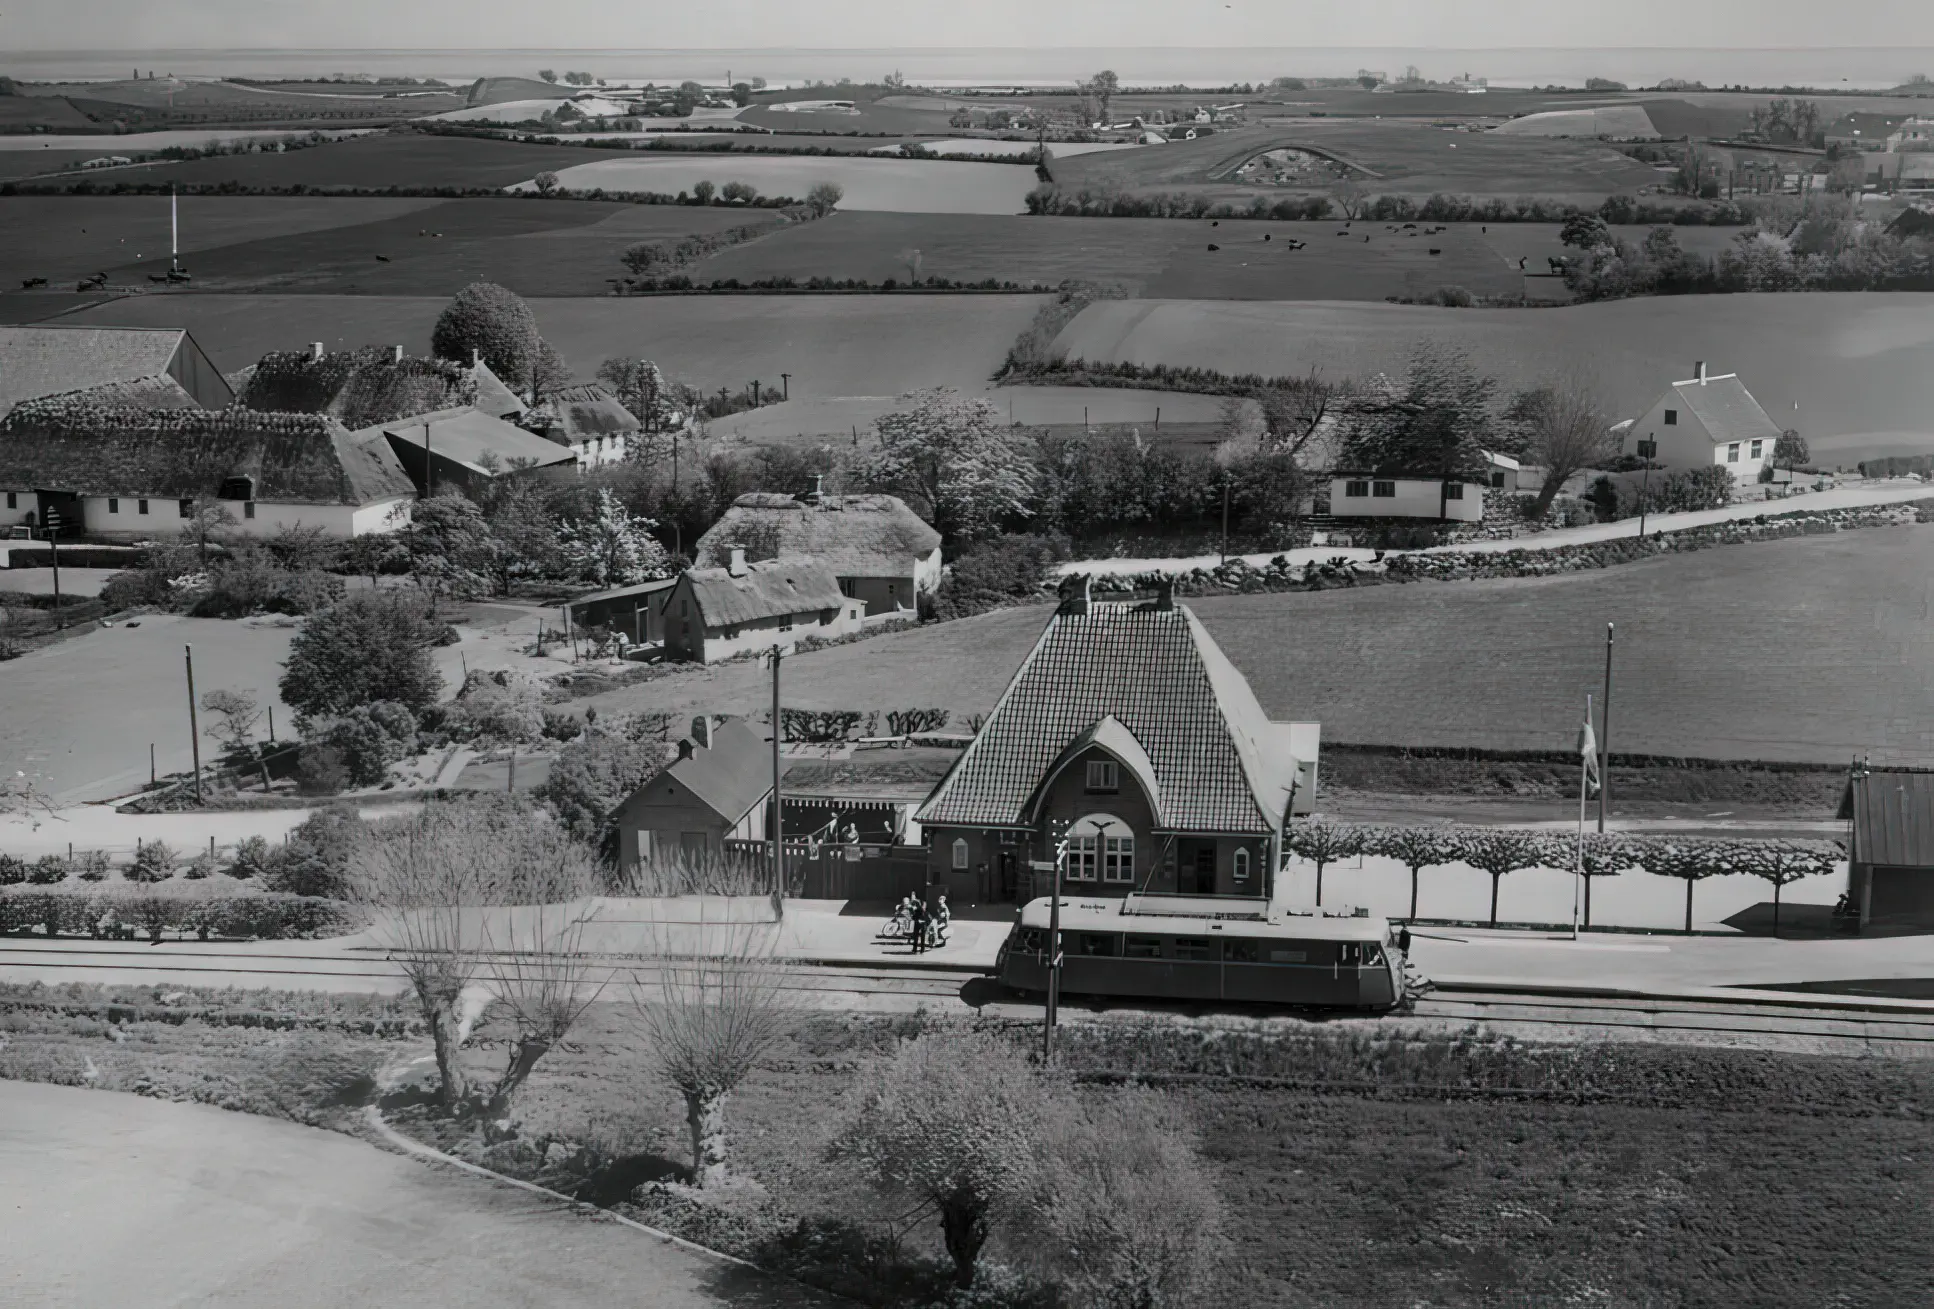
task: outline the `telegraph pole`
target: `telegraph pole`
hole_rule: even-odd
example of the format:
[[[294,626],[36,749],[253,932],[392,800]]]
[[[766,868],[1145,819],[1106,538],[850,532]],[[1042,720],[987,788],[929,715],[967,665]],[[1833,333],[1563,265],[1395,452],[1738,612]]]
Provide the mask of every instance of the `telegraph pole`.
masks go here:
[[[1051,1064],[1054,1032],[1057,1023],[1062,961],[1062,949],[1059,924],[1064,862],[1067,850],[1067,839],[1065,834],[1057,840],[1053,853],[1053,873],[1048,943],[1048,966],[1049,970],[1043,1052],[1044,1064]]]
[[[194,794],[198,806],[203,800],[199,750],[199,740],[197,712],[192,663],[192,645],[184,645],[185,665],[191,732],[191,748],[194,772]]]
[[[1606,626],[1605,664],[1602,717],[1604,730],[1600,742],[1600,790],[1597,829],[1601,834],[1606,830],[1609,790],[1609,734],[1614,636],[1614,623],[1608,622]]]
[[[782,724],[781,701],[781,665],[784,651],[776,642],[769,653],[772,671],[772,783],[773,805],[770,833],[775,896],[783,895],[785,884],[783,857],[782,766],[781,756]]]

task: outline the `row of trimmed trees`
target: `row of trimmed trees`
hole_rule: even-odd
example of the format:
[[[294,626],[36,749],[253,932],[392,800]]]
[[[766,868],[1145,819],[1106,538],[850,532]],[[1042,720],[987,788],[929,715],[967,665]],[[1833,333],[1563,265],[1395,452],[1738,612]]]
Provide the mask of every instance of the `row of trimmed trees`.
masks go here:
[[[1586,876],[1583,925],[1591,923],[1591,879],[1636,870],[1686,881],[1685,931],[1692,931],[1694,885],[1707,877],[1740,874],[1756,876],[1773,885],[1775,933],[1779,930],[1780,890],[1797,879],[1832,872],[1844,855],[1833,843],[1785,838],[1751,839],[1588,833],[1581,840],[1574,834],[1510,828],[1381,826],[1315,819],[1290,826],[1285,839],[1287,850],[1317,867],[1316,901],[1321,904],[1323,869],[1333,862],[1364,855],[1388,858],[1407,866],[1411,876],[1410,919],[1417,916],[1419,875],[1424,868],[1460,864],[1486,872],[1491,878],[1489,922],[1496,925],[1500,884],[1508,873],[1535,868],[1578,869]]]

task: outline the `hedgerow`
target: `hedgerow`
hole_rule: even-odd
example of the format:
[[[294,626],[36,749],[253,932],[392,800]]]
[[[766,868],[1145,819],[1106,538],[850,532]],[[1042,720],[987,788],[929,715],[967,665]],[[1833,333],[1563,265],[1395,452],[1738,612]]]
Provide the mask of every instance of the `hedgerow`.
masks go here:
[[[52,936],[127,937],[136,931],[157,942],[165,931],[207,939],[310,939],[343,934],[355,929],[362,921],[352,906],[340,901],[267,891],[236,894],[174,894],[120,886],[99,886],[84,888],[13,886],[0,891],[0,934],[34,933]]]

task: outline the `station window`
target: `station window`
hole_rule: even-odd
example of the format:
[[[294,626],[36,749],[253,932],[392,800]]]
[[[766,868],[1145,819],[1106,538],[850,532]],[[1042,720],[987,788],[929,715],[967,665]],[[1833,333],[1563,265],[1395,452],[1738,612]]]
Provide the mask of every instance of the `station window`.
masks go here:
[[[970,854],[968,842],[963,838],[957,838],[952,844],[952,868],[957,871],[966,871],[970,866]]]
[[[1233,860],[1233,878],[1238,881],[1247,881],[1250,871],[1250,853],[1247,849],[1238,849],[1234,851]]]
[[[18,493],[10,491],[6,493],[8,509],[18,509]]]
[[[1665,426],[1674,426],[1678,425],[1678,414],[1676,410],[1672,409],[1668,409],[1664,411],[1663,421]]]
[[[1369,496],[1369,484],[1367,480],[1352,480],[1345,483],[1345,496],[1359,498]]]
[[[1068,850],[1064,875],[1071,881],[1092,881],[1096,880],[1100,839],[1096,834],[1068,837]]]
[[[118,498],[109,497],[108,502],[108,512],[111,514],[118,514],[119,510],[119,502]]]
[[[1396,494],[1396,483],[1391,480],[1378,480],[1373,483],[1373,496],[1377,498],[1394,498]]]
[[[1730,443],[1727,448],[1727,463],[1739,463],[1741,447],[1740,443]]]
[[[794,615],[789,613],[782,616],[779,628],[780,632],[789,632],[793,630],[794,624]]]
[[[1086,766],[1086,790],[1091,793],[1116,793],[1119,788],[1119,767],[1117,762],[1112,760],[1090,760]]]
[[[1174,957],[1181,960],[1212,961],[1216,958],[1215,942],[1204,938],[1186,937],[1174,938]]]
[[[149,499],[138,499],[138,513],[141,515],[147,515],[150,511]]]
[[[1445,484],[1445,499],[1450,500],[1459,500],[1463,498],[1464,487],[1462,483],[1453,482]]]
[[[1119,836],[1107,836],[1104,841],[1102,875],[1104,881],[1119,883],[1133,882],[1134,836]]]
[[[1143,936],[1129,935],[1124,937],[1124,956],[1130,958],[1161,958],[1161,938],[1156,936]]]

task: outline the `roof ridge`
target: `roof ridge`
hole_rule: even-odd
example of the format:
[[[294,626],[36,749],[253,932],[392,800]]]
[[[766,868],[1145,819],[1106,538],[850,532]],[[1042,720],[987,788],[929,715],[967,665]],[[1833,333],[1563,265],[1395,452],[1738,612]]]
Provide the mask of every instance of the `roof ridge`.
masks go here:
[[[945,798],[957,776],[982,747],[988,726],[994,723],[1021,685],[1063,616],[1057,608],[1041,630],[1034,645],[1017,669],[994,706],[983,720],[981,728],[923,803],[918,815],[922,815]]]

